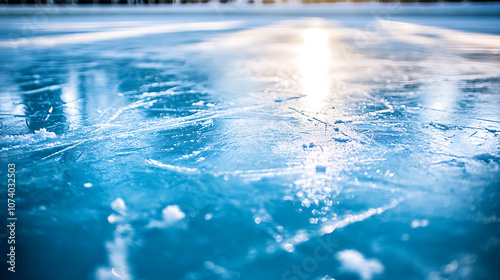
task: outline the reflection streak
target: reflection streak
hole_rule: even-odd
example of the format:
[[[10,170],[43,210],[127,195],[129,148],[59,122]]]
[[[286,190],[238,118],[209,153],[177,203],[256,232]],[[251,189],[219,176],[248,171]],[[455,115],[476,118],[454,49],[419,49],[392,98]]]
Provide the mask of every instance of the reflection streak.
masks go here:
[[[303,86],[303,92],[306,96],[304,101],[306,109],[316,112],[320,110],[326,105],[325,101],[329,94],[330,81],[329,76],[330,61],[329,36],[328,32],[324,29],[320,28],[308,28],[303,34],[303,38],[304,42],[301,48],[300,65],[302,88]]]

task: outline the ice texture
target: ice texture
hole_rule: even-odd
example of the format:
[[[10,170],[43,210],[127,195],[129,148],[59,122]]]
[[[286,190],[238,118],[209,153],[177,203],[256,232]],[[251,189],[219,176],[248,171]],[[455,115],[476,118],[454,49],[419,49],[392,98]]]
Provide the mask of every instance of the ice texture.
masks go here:
[[[20,17],[2,17],[0,39],[0,116],[2,175],[8,163],[16,163],[18,233],[18,279],[238,279],[494,279],[499,275],[500,107],[500,20],[496,17],[452,16],[443,17],[403,16],[392,10],[390,17],[337,15],[311,18],[297,16],[226,14],[222,11],[217,15],[121,15],[48,16],[46,21],[32,26]],[[2,202],[8,192],[1,191]]]

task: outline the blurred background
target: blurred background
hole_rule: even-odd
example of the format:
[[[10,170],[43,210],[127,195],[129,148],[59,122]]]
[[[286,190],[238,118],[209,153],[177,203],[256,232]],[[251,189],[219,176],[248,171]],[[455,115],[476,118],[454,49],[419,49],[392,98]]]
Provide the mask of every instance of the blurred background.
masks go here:
[[[253,4],[293,4],[302,3],[306,4],[325,3],[350,2],[356,3],[357,2],[375,2],[388,3],[392,2],[411,3],[428,3],[451,2],[497,2],[500,0],[0,0],[0,4],[60,4],[64,5],[85,4],[105,4],[109,5],[124,4],[133,5],[156,4],[182,4],[201,3],[201,4],[213,2],[240,4],[244,3]]]

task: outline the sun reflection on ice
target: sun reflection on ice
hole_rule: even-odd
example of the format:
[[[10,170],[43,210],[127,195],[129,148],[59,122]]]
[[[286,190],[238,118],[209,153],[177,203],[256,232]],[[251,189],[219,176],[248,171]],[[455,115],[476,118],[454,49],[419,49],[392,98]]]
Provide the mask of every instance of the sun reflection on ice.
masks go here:
[[[326,100],[329,94],[330,83],[329,76],[330,62],[329,35],[328,31],[322,28],[307,28],[303,34],[303,43],[300,50],[300,60],[301,83],[305,97],[304,102],[306,109],[316,112],[321,110],[326,104]]]

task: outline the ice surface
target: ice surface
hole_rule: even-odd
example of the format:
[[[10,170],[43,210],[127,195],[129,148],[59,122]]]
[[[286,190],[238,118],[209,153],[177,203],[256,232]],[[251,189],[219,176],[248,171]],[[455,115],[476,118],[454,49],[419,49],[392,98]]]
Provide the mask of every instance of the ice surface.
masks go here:
[[[500,20],[495,17],[453,16],[439,17],[393,15],[389,17],[337,16],[314,18],[225,14],[214,16],[159,16],[49,16],[44,24],[30,25],[20,18],[2,18],[0,83],[2,90],[0,106],[2,163],[16,163],[19,279],[363,279],[494,279],[499,275],[500,97]]]

